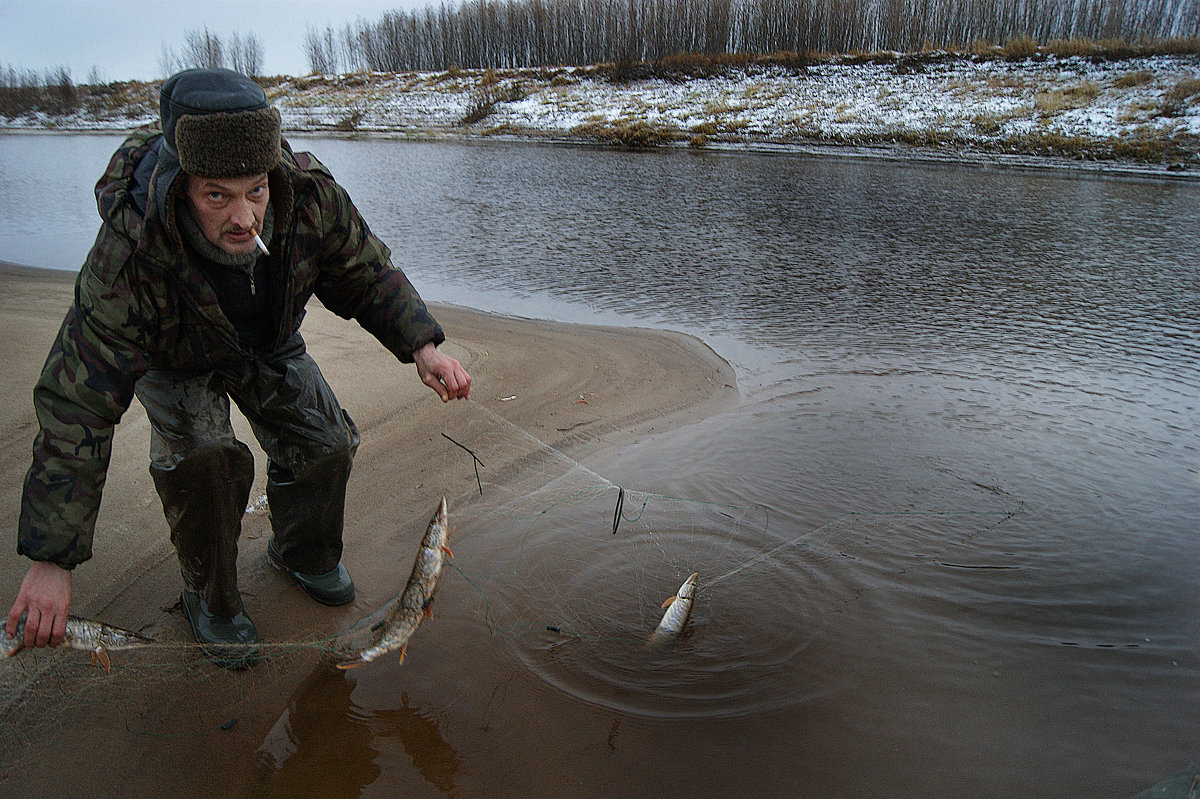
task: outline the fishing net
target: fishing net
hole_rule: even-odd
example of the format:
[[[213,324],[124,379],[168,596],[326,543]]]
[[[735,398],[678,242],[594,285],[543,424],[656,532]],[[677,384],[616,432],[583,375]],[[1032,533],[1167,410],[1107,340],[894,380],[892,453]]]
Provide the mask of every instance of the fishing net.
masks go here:
[[[441,573],[441,592],[451,591],[459,615],[471,622],[452,634],[487,638],[488,656],[505,659],[571,696],[628,713],[660,718],[739,715],[817,701],[839,689],[839,664],[822,643],[831,628],[852,613],[861,588],[836,563],[843,558],[869,559],[872,540],[909,538],[924,560],[933,559],[948,568],[982,568],[986,565],[955,562],[942,540],[949,519],[962,541],[1000,526],[1020,510],[1020,503],[989,486],[973,486],[968,508],[940,507],[831,512],[805,521],[765,506],[660,492],[614,482],[570,456],[571,430],[553,430],[554,447],[476,402],[451,411],[436,456],[450,459],[468,490],[450,498],[454,556]],[[27,652],[0,664],[3,716],[0,726],[0,757],[7,766],[27,754],[26,745],[81,714],[91,723],[154,735],[197,735],[232,723],[248,697],[295,665],[335,659],[363,643],[387,605],[335,635],[305,640],[265,642],[260,663],[234,680],[204,658],[190,641],[176,641],[112,654],[111,672],[93,666],[85,653]],[[690,623],[670,648],[647,647],[648,638],[663,615],[662,605],[693,571],[701,576]],[[174,697],[173,717],[187,717],[184,727],[166,732],[139,707],[147,681],[190,688]],[[420,647],[429,627],[421,627],[412,643]],[[912,477],[927,490],[929,474]],[[805,679],[794,679],[800,663]]]
[[[695,486],[696,497],[615,482],[483,407],[457,418],[453,435],[443,434],[475,473],[477,490],[457,500],[453,541],[461,556],[450,562],[450,579],[463,581],[468,612],[530,672],[571,696],[629,714],[658,718],[734,716],[818,701],[839,688],[841,666],[820,641],[843,613],[851,612],[861,589],[838,561],[849,557],[869,561],[874,543],[886,539],[912,541],[912,558],[946,569],[993,568],[989,565],[956,560],[955,549],[974,550],[971,540],[1004,524],[1020,511],[1021,503],[993,486],[934,476],[942,467],[907,464],[898,480],[913,482],[913,501],[885,510],[832,510],[805,519],[761,504],[719,500],[707,486]],[[663,606],[693,571],[701,576],[690,623],[670,648],[649,647],[647,641],[664,613]],[[799,663],[807,679],[794,679]],[[893,563],[868,568],[893,569]]]

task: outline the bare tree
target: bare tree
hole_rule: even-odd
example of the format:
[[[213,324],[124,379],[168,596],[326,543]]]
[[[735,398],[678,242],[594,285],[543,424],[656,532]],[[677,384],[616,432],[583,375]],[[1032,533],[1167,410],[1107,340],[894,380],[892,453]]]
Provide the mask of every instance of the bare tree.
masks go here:
[[[183,54],[181,59],[185,68],[220,68],[225,66],[225,59],[224,48],[219,38],[205,28],[201,30],[194,30],[186,33]]]
[[[243,36],[234,31],[228,50],[230,68],[249,76],[256,76],[261,74],[263,65],[263,49],[261,41],[255,34],[249,33]]]
[[[168,77],[183,68],[182,60],[175,52],[173,48],[169,48],[165,41],[162,45],[159,61],[159,66],[160,72],[163,77]]]
[[[219,36],[206,28],[186,32],[182,50],[178,53],[164,42],[162,46],[159,62],[160,71],[167,76],[184,69],[195,68],[220,68],[227,67],[250,76],[260,75],[263,68],[263,47],[260,38],[253,33],[241,34],[233,32],[227,46]]]
[[[65,66],[59,66],[48,75],[47,84],[50,88],[63,109],[70,110],[78,107],[78,93],[70,73],[70,69]]]
[[[332,27],[328,27],[323,31],[319,31],[311,26],[307,28],[303,45],[303,51],[308,61],[311,72],[323,75],[329,75],[337,73],[339,64],[337,40]]]

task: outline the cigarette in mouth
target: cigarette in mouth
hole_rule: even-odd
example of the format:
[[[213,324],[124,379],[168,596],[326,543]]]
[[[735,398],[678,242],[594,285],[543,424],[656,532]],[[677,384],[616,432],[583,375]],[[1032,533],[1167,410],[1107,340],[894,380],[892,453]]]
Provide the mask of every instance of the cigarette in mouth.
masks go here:
[[[269,251],[265,244],[257,232],[252,230],[253,239],[258,248],[262,251],[263,254],[270,255]]]

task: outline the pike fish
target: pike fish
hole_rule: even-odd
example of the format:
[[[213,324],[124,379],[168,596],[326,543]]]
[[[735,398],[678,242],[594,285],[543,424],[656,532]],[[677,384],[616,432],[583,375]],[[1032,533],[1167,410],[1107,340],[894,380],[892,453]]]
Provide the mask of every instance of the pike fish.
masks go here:
[[[662,605],[666,610],[659,624],[648,640],[648,645],[652,647],[665,644],[673,640],[684,631],[690,616],[698,587],[699,573],[692,573],[680,587],[676,595],[667,599]]]
[[[91,653],[93,663],[103,665],[106,671],[110,670],[109,652],[146,646],[155,643],[152,639],[102,622],[69,616],[66,623],[65,635],[60,645],[66,647]],[[11,657],[23,649],[26,618],[22,616],[18,624],[15,637],[10,638],[0,628],[0,653],[5,657]]]
[[[443,496],[425,532],[409,579],[401,594],[383,618],[371,628],[372,642],[348,660],[335,664],[342,670],[358,667],[386,653],[399,649],[401,663],[405,656],[408,642],[421,623],[432,614],[431,605],[445,558],[453,556],[447,545],[449,535],[447,501]]]

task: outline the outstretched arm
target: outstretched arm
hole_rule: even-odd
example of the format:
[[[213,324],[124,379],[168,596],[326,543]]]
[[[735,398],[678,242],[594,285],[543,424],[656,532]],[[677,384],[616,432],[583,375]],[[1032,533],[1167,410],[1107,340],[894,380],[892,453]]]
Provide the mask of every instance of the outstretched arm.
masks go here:
[[[429,343],[414,352],[414,359],[418,373],[423,383],[430,387],[446,402],[452,399],[468,399],[471,381],[470,376],[456,359],[439,351],[433,343]]]
[[[59,644],[64,636],[71,597],[71,571],[46,561],[34,561],[24,577],[15,602],[8,615],[5,631],[9,638],[14,637],[21,615],[27,614],[24,635],[24,646],[29,647]]]

